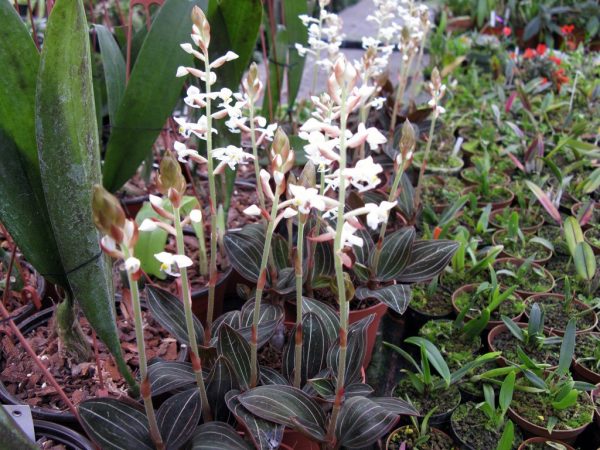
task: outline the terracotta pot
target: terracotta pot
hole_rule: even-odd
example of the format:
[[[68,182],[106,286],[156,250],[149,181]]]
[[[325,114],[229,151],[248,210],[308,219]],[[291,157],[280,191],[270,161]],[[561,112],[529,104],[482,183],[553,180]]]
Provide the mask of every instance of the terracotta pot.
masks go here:
[[[233,269],[230,265],[224,272],[218,274],[218,279],[215,290],[214,308],[213,315],[213,320],[223,314],[223,305],[225,294],[228,288],[229,281],[233,273]],[[191,294],[192,302],[192,310],[195,316],[199,318],[205,326],[208,308],[208,295],[209,291],[208,287],[196,290],[193,290]]]
[[[501,187],[506,190],[509,194],[509,198],[499,201],[491,203],[493,211],[494,210],[505,208],[512,204],[515,196],[513,192],[509,189],[505,187],[499,186],[492,186],[491,188],[497,187]],[[461,195],[465,195],[470,193],[476,190],[476,186],[472,186],[464,189],[461,193]],[[481,201],[478,196],[477,206],[481,208],[485,207],[490,202]]]
[[[296,431],[286,428],[284,432],[283,438],[281,444],[283,449],[283,445],[288,446],[293,449],[302,450],[320,450],[320,444],[316,441],[310,439],[304,435]]]
[[[555,285],[555,279],[549,271],[538,264],[534,263],[531,265],[541,270],[545,273],[547,279],[551,280],[551,286],[543,292],[534,292],[526,291],[518,288],[515,292],[521,296],[522,298],[526,298],[537,294],[551,292]],[[495,261],[493,265],[495,270],[501,263],[512,263],[520,267],[525,261],[521,259],[515,258],[500,258]]]
[[[149,200],[149,195],[141,195],[143,196],[127,197],[120,198],[120,202],[126,215],[130,219],[134,219],[142,207],[144,203]]]
[[[562,445],[567,449],[565,450],[573,450],[575,449],[571,446],[563,442],[552,439],[548,439],[541,437],[535,437],[525,440],[518,448],[518,450],[524,450],[528,444],[543,443],[550,442],[554,443],[558,443]]]
[[[584,240],[589,244],[593,251],[595,255],[600,255],[600,246],[592,244],[590,239],[591,235],[591,233],[595,230],[591,228],[587,229],[584,233]]]
[[[499,229],[494,232],[492,236],[492,242],[495,246],[502,245],[502,241],[499,236],[507,231],[504,229]],[[543,265],[547,262],[552,258],[553,254],[552,252],[547,256],[542,258],[534,259],[532,263]],[[500,254],[502,257],[518,259],[516,256],[512,255],[506,251],[504,249]]]
[[[501,226],[499,222],[496,219],[497,216],[501,215],[504,211],[501,209],[493,211],[490,215],[489,222],[492,226],[498,229],[505,229],[506,227]],[[534,233],[540,229],[544,225],[545,221],[544,217],[542,215],[538,224],[532,226],[526,227],[522,227],[521,230],[525,233]],[[511,208],[511,210],[520,213],[520,208]]]
[[[598,323],[598,318],[596,314],[593,309],[584,303],[578,300],[574,299],[572,303],[584,308],[584,309],[588,311],[586,314],[593,314],[594,318],[593,325],[585,329],[577,329],[576,334],[588,333],[594,330]],[[543,304],[543,298],[551,298],[564,299],[564,294],[548,293],[542,293],[529,296],[526,300],[529,304],[539,303]],[[565,330],[560,329],[556,329],[549,327],[544,327],[545,331],[552,333],[559,336],[564,336]],[[529,320],[529,315],[526,310],[525,315]]]
[[[454,17],[448,19],[446,27],[446,30],[450,32],[464,32],[470,30],[474,28],[474,23],[473,19],[469,16],[460,16]]]
[[[376,339],[381,319],[386,313],[388,309],[388,306],[378,301],[375,305],[359,310],[351,310],[349,313],[349,324],[355,323],[371,314],[375,314],[373,321],[369,325],[367,329],[367,340],[365,356],[363,360],[363,367],[367,368],[371,360],[372,354]]]
[[[515,421],[520,428],[535,436],[550,439],[555,439],[569,443],[574,442],[579,435],[586,429],[589,424],[586,424],[574,429],[568,430],[553,430],[550,435],[546,428],[539,426],[529,421],[518,414],[513,408],[509,407],[508,412],[508,416]]]
[[[56,445],[61,444],[70,450],[94,450],[95,446],[81,434],[73,430],[62,425],[42,420],[34,420],[33,422],[36,440],[45,437],[53,441]]]
[[[581,208],[585,206],[585,204],[581,202],[578,202],[571,206],[571,215],[575,217],[577,217],[578,213],[580,209]],[[589,229],[594,222],[593,218],[586,224],[581,226],[581,228],[585,231]],[[600,211],[600,203],[598,202],[594,202],[593,207],[595,212],[596,211]]]
[[[403,426],[398,428],[392,431],[389,435],[386,441],[386,450],[390,448],[391,440],[397,432],[407,427],[409,425],[405,425]],[[433,428],[430,428],[430,433],[435,434],[442,435],[446,437],[451,440],[453,439],[448,435],[448,434],[443,431],[439,429],[435,428],[431,427]]]
[[[508,330],[505,324],[501,324],[491,329],[487,337],[488,348],[493,352],[498,351],[494,344],[495,338],[500,334]],[[511,362],[502,356],[498,356],[496,360],[499,366],[506,367],[512,365]],[[516,325],[523,329],[528,327],[528,324],[522,323],[516,323]],[[550,366],[545,370],[552,370],[558,366]]]
[[[600,374],[593,371],[578,363],[574,354],[572,362],[572,371],[577,374],[586,381],[596,384],[600,383]],[[589,333],[600,337],[600,333],[593,332],[595,333]]]
[[[452,304],[456,313],[459,314],[460,310],[456,302],[459,296],[464,293],[470,293],[476,291],[479,284],[476,283],[472,284],[468,284],[457,289],[452,295]],[[487,325],[485,329],[489,330],[504,323],[500,320],[498,321],[490,320]],[[524,313],[524,311],[516,316],[511,318],[515,322],[519,322]],[[467,314],[465,318],[467,322],[468,321],[472,320],[472,317]],[[514,294],[519,298],[521,297],[517,294]]]

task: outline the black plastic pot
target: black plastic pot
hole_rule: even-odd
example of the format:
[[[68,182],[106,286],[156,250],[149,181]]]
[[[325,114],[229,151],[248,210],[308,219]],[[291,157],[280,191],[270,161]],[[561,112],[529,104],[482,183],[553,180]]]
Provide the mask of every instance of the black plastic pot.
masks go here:
[[[62,444],[66,446],[67,450],[95,450],[94,445],[82,435],[69,428],[62,425],[42,420],[34,420],[34,425],[36,440],[45,437],[52,440],[57,444]]]

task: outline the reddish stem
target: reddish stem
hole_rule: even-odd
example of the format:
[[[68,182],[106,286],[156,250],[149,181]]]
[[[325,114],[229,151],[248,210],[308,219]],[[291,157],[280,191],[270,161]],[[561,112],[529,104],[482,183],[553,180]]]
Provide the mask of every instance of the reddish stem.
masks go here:
[[[98,343],[95,331],[92,328],[92,336],[94,352],[98,374],[100,389],[104,390],[105,387],[103,378],[102,369],[100,362]]]

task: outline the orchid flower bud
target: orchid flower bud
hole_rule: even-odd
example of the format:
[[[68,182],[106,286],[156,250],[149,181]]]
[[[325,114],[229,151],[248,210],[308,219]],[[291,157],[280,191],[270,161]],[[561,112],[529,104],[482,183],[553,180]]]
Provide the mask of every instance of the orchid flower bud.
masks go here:
[[[259,78],[257,65],[253,62],[250,66],[246,79],[243,82],[244,89],[245,89],[251,99],[256,99],[260,94],[262,90],[262,83]]]
[[[432,70],[431,77],[431,81],[435,90],[439,90],[441,88],[442,82],[441,78],[440,73],[437,67],[436,67]]]
[[[303,169],[299,177],[299,183],[293,183],[295,184],[299,184],[306,188],[315,188],[317,183],[316,178],[316,167],[314,163],[310,160],[308,160]]]
[[[158,186],[161,193],[168,195],[171,200],[171,196],[177,197],[177,193],[180,197],[185,192],[186,186],[185,178],[183,177],[179,163],[170,152],[166,152],[160,164],[160,171],[158,179]]]
[[[204,50],[208,49],[210,42],[210,25],[202,9],[195,5],[192,10],[191,17],[192,21],[194,25],[194,33],[198,38],[198,44]]]
[[[342,54],[336,61],[334,65],[334,70],[335,78],[339,86],[343,86],[345,85],[348,92],[353,88],[357,80],[358,74],[352,63],[349,63],[345,57]]]
[[[295,153],[290,147],[289,139],[284,131],[280,128],[277,128],[271,148],[271,166],[273,172],[278,171],[284,174],[288,172],[293,166],[295,158]]]
[[[110,193],[100,185],[94,185],[93,190],[92,203],[93,217],[95,225],[103,234],[111,236],[115,241],[120,242],[123,238],[123,229],[125,225],[125,214],[117,198]]]
[[[416,142],[416,138],[414,129],[409,120],[407,119],[404,123],[402,127],[401,137],[400,142],[400,151],[402,155],[403,159],[406,159],[407,153],[411,151],[414,147]]]

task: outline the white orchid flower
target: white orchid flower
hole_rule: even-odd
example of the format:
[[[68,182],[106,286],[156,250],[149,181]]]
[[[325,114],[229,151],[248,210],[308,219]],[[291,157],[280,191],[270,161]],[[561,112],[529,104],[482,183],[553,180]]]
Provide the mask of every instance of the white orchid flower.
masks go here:
[[[226,54],[214,60],[210,65],[211,69],[220,67],[221,66],[225,63],[236,59],[240,57],[233,51],[228,51]]]
[[[142,232],[150,232],[155,231],[158,227],[156,222],[150,219],[146,218],[142,222],[139,227],[139,231]]]
[[[187,158],[190,158],[194,160],[199,163],[205,163],[208,161],[195,150],[187,148],[185,144],[181,142],[176,141],[173,145],[174,149],[177,153],[179,162],[187,162]]]
[[[371,150],[376,150],[378,146],[387,142],[386,138],[378,129],[374,127],[366,128],[363,122],[358,125],[357,132],[347,141],[346,145],[350,148],[354,148],[357,147],[365,142],[369,144]]]
[[[193,261],[188,257],[186,255],[172,254],[168,252],[161,252],[154,255],[154,256],[161,264],[160,269],[166,273],[172,276],[178,277],[180,274],[173,271],[173,267],[180,269],[189,267],[193,265]]]
[[[140,270],[141,266],[141,264],[140,260],[134,257],[130,257],[125,260],[125,267],[126,271],[130,274],[135,274]]]
[[[384,171],[381,165],[374,162],[371,156],[362,160],[358,161],[354,168],[349,168],[344,171],[344,176],[349,177],[352,185],[361,192],[363,192],[375,188],[380,182],[378,175]]]
[[[191,222],[196,223],[202,223],[203,219],[203,215],[201,210],[199,209],[195,209],[191,210],[189,215]]]
[[[380,224],[386,222],[388,218],[389,212],[392,209],[396,206],[397,202],[382,201],[378,206],[376,203],[367,203],[362,207],[349,212],[344,215],[345,218],[366,214],[367,225],[374,230],[376,230]]]
[[[279,209],[284,209],[284,217],[291,217],[296,214],[296,211],[302,214],[309,214],[311,209],[316,209],[320,211],[324,211],[329,208],[337,206],[337,201],[319,194],[319,191],[315,188],[306,188],[300,185],[288,184],[288,190],[292,197],[279,205]]]
[[[250,206],[243,210],[243,213],[250,216],[260,216],[261,214],[261,209],[256,205],[254,204]]]
[[[363,239],[358,236],[355,236],[355,232],[359,230],[348,222],[344,222],[342,229],[341,239],[342,241],[342,246],[349,247],[357,246],[358,247],[363,247]]]
[[[250,153],[244,152],[242,148],[231,145],[226,146],[228,147],[214,149],[212,152],[212,156],[220,162],[215,171],[215,173],[222,173],[227,165],[233,170],[237,164],[243,164],[255,157]]]

